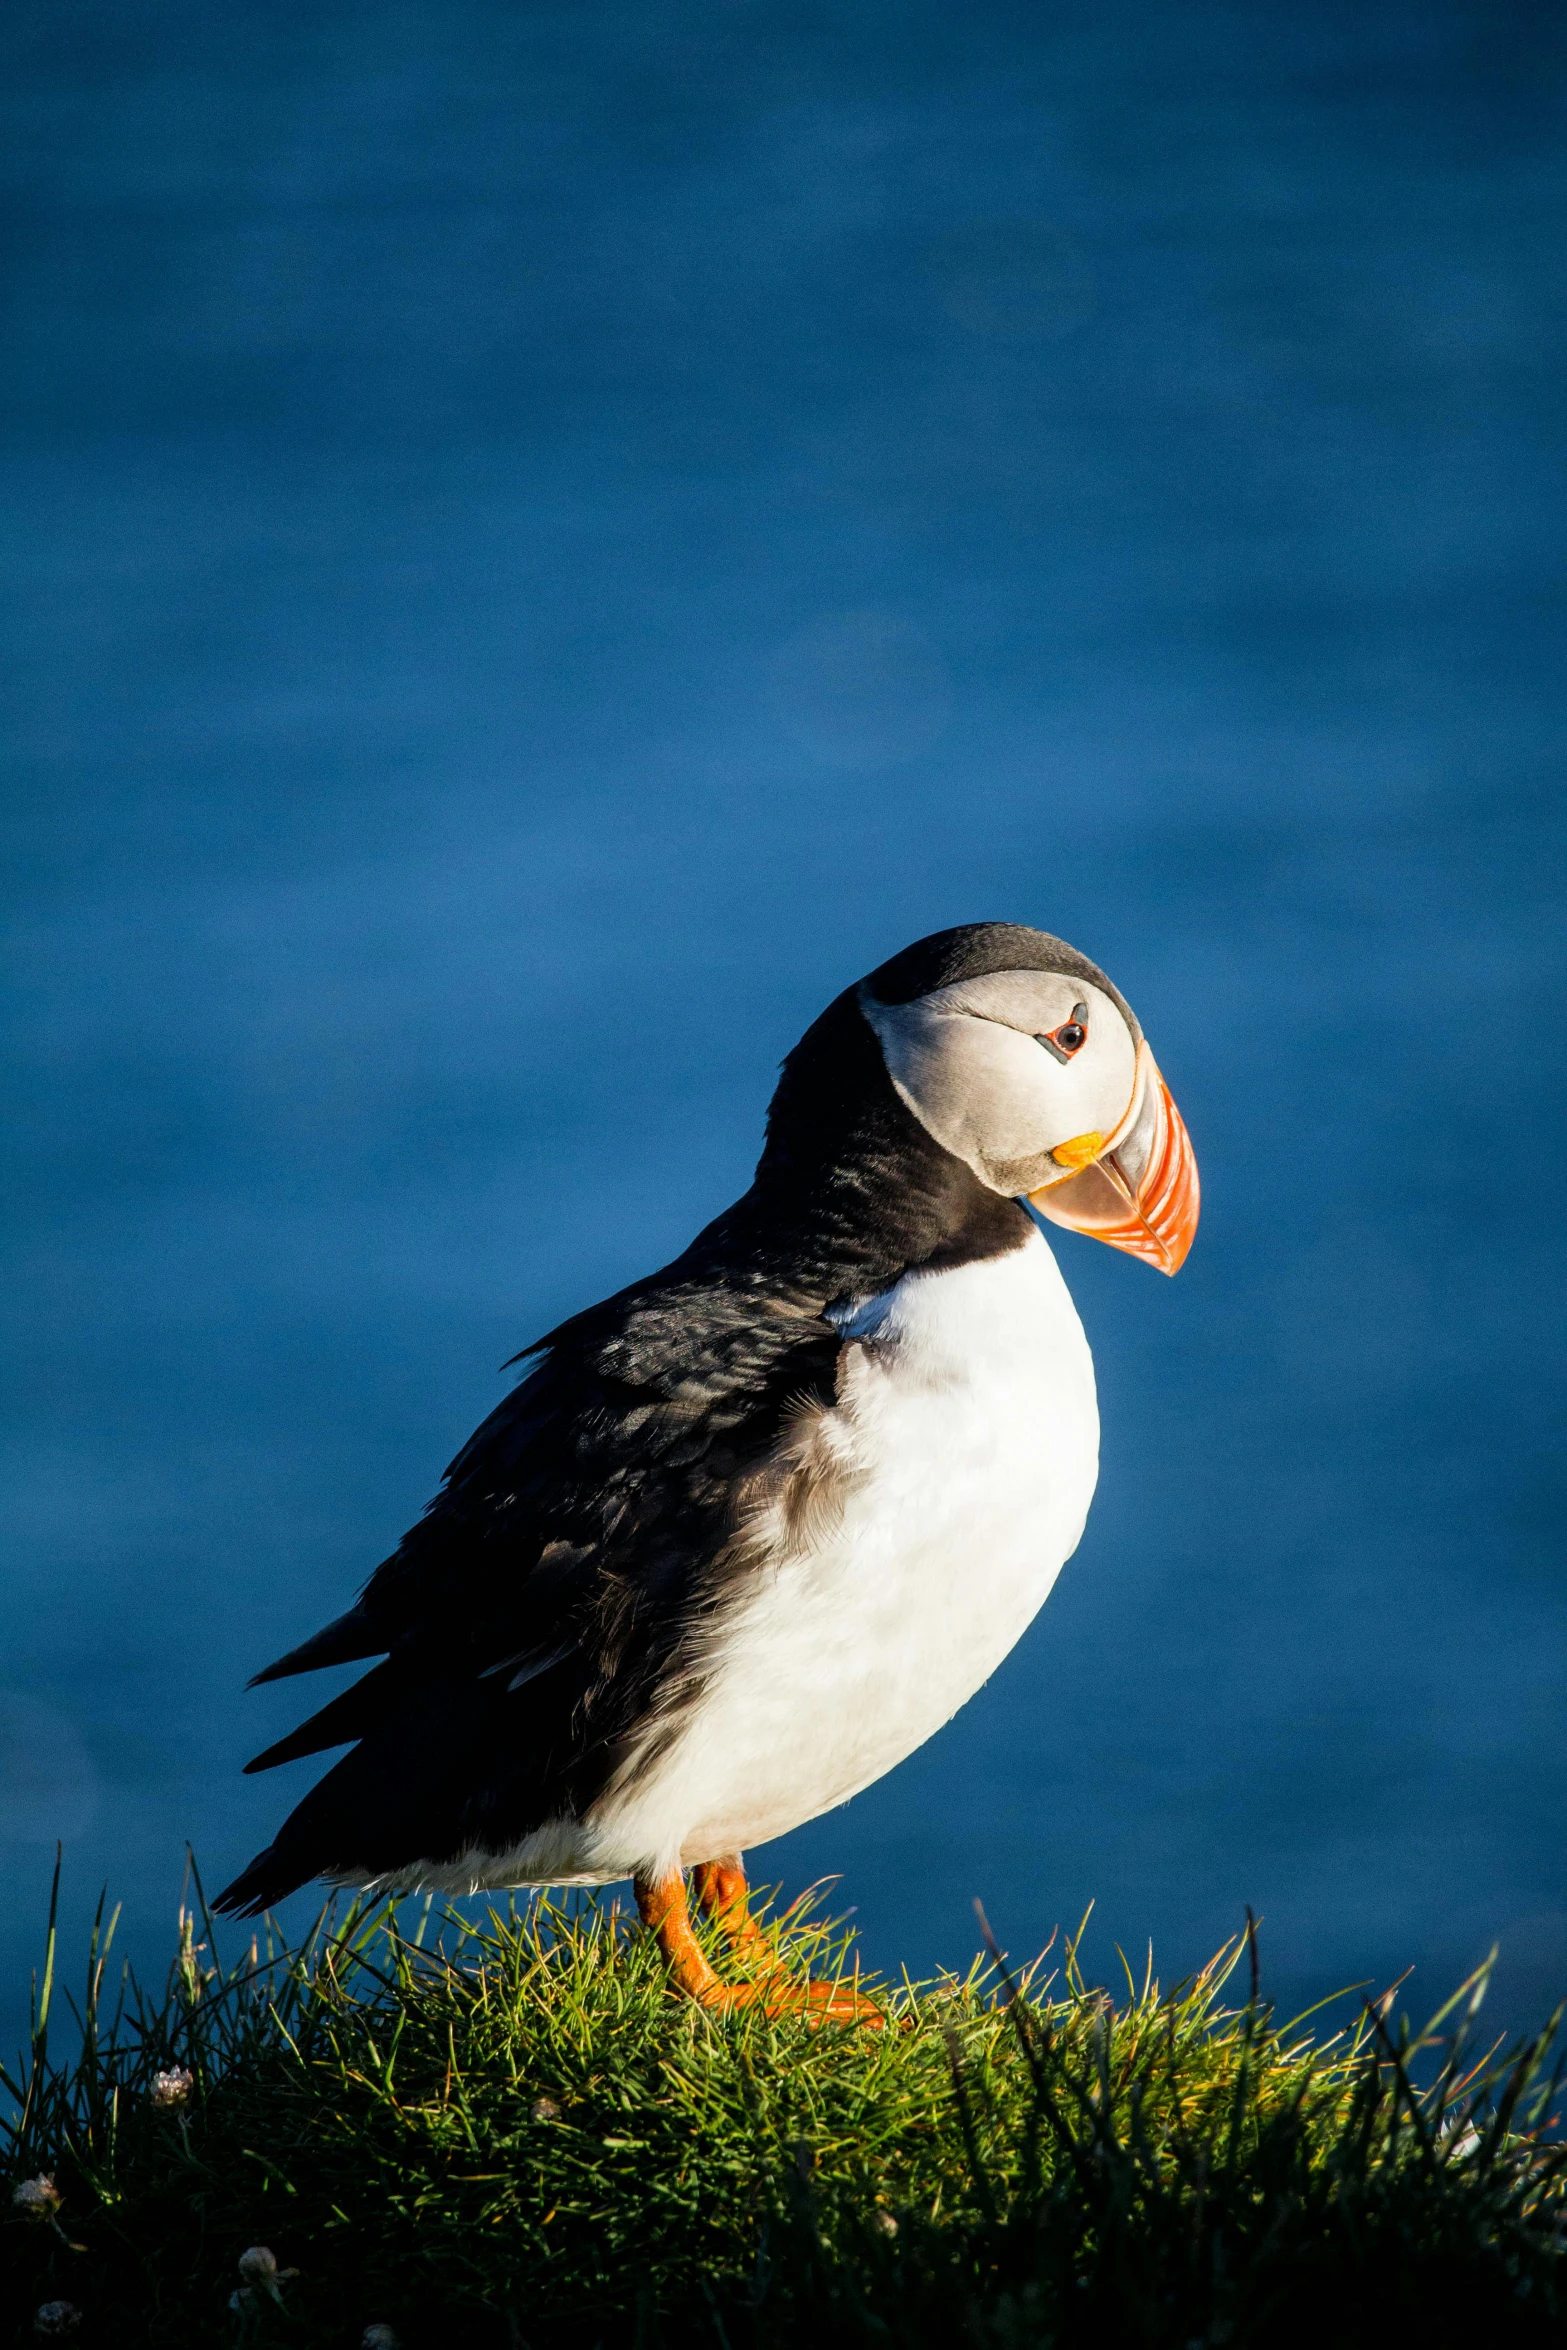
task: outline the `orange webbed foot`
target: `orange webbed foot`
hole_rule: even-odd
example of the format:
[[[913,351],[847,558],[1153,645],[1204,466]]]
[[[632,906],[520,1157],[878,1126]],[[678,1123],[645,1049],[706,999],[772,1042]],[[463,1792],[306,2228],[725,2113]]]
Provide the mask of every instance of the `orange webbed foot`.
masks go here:
[[[813,2027],[826,2023],[882,2028],[889,2019],[872,1999],[838,1983],[818,1979],[784,1985],[764,1980],[732,1985],[716,1981],[711,1989],[694,1994],[695,2001],[710,2012],[724,2015],[756,2010],[772,2020],[798,2019]]]

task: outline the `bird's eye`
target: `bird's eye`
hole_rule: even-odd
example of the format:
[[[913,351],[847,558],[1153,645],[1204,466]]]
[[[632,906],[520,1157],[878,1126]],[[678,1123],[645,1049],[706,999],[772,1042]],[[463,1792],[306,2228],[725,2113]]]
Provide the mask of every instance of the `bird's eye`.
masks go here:
[[[1061,1063],[1065,1064],[1085,1044],[1087,1037],[1087,1005],[1079,1002],[1074,1006],[1071,1018],[1052,1032],[1038,1034],[1036,1040]]]

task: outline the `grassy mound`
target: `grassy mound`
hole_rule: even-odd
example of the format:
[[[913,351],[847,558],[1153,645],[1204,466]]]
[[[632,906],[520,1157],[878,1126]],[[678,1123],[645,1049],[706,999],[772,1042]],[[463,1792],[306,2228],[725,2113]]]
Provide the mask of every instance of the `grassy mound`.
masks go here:
[[[1172,1994],[1129,1980],[1122,2001],[1084,1984],[1070,1949],[1057,1975],[989,1973],[888,1993],[886,2031],[711,2017],[669,1997],[654,1951],[614,1907],[568,1914],[545,1903],[472,1923],[450,1914],[411,1934],[384,1908],[324,1919],[302,1953],[252,1948],[238,1965],[217,1965],[205,1912],[185,1917],[166,1996],[104,2006],[105,1936],[95,1933],[78,2053],[62,2065],[48,2051],[54,1929],[5,2157],[0,2316],[17,2342],[69,2338],[83,2345],[357,2345],[377,2325],[405,2346],[703,2343],[732,2350],[811,2343],[1176,2350],[1567,2342],[1567,2156],[1547,2137],[1546,2039],[1478,2069],[1466,2054],[1476,1985],[1413,2043],[1370,2008],[1334,2039],[1278,2027],[1255,1991],[1242,2008],[1222,2004],[1245,1939]],[[826,1972],[851,1962],[848,1940],[797,1912],[772,1929],[784,1963]]]

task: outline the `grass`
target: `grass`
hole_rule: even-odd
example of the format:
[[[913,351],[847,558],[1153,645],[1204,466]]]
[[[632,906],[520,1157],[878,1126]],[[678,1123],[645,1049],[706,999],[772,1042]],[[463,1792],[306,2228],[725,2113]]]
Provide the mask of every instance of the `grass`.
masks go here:
[[[1550,2131],[1549,2032],[1506,2057],[1471,2054],[1482,1976],[1418,2036],[1362,2002],[1339,2032],[1279,2026],[1261,1998],[1247,1936],[1177,1990],[1130,1978],[1116,1999],[1084,1982],[1075,1959],[890,1991],[886,2032],[710,2017],[670,1998],[653,1951],[615,1907],[496,1909],[481,1922],[426,1913],[416,1933],[384,1906],[325,1915],[301,1951],[260,1946],[220,1965],[199,1894],[161,1997],[125,1982],[112,2013],[104,1996],[112,1928],[100,1915],[63,2062],[52,1919],[29,2053],[14,2077],[0,2221],[0,2323],[31,2344],[41,2305],[65,2300],[82,2314],[54,2321],[88,2345],[356,2345],[378,2323],[406,2347],[701,2344],[731,2350],[802,2344],[1178,2350],[1567,2343],[1567,2156]],[[799,1909],[770,1929],[790,1967],[851,1968],[851,1940]]]

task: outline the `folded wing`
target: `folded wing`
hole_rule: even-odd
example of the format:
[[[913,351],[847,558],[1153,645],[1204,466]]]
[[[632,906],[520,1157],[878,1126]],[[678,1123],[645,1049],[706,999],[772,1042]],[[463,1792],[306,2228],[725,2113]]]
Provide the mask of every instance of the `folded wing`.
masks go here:
[[[377,1656],[372,1670],[247,1766],[259,1771],[351,1741],[353,1747],[302,1801],[270,1844],[218,1899],[220,1909],[254,1915],[314,1876],[403,1880],[474,1853],[504,1854],[547,1820],[584,1812],[639,1732],[689,1674],[693,1632],[744,1566],[734,1543],[736,1496],[774,1455],[802,1405],[831,1401],[841,1341],[816,1302],[682,1266],[568,1322],[543,1343],[539,1362],[458,1453],[435,1503],[372,1577],[356,1606],[255,1677],[258,1683]]]

